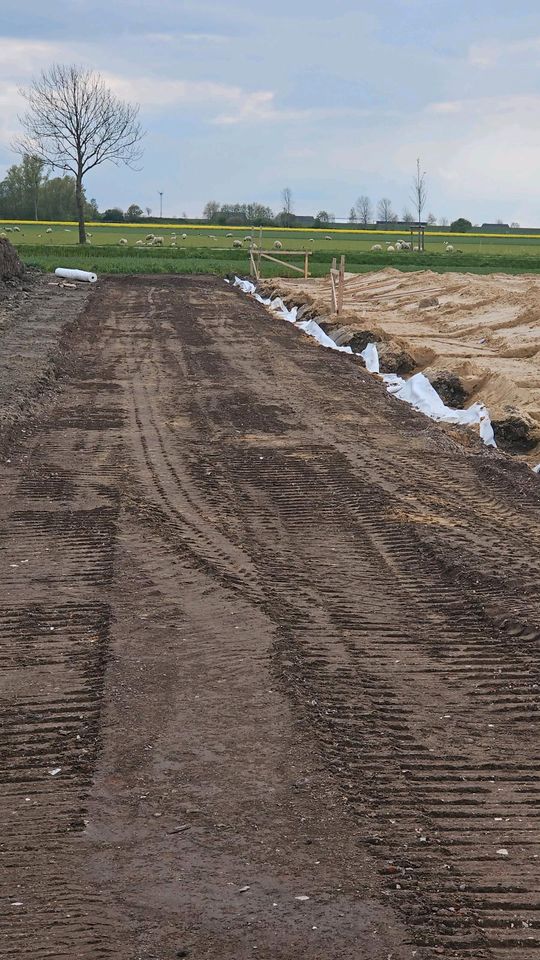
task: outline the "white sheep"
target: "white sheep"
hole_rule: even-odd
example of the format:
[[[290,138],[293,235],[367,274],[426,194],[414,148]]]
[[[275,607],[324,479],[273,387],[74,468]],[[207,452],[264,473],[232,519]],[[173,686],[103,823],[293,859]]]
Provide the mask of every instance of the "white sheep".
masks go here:
[[[378,252],[382,251],[382,247],[381,244],[377,243],[376,243],[371,246],[371,251],[374,252]]]
[[[163,236],[155,236],[152,242],[153,245],[159,246],[163,246],[164,240]]]
[[[140,239],[136,241],[135,245],[139,247],[142,246],[144,246],[145,243],[146,242],[141,239]]]
[[[7,233],[5,231],[1,231],[3,232],[0,232],[0,238],[7,238]]]
[[[313,243],[314,242],[314,238],[309,238],[308,242],[311,243]]]
[[[278,250],[282,249],[282,242],[278,240],[275,240],[273,244],[274,249]]]
[[[71,228],[64,228],[64,232],[71,232]],[[17,229],[16,227],[15,229]]]
[[[50,227],[46,229],[46,234],[49,234],[53,232],[52,228]]]
[[[216,241],[216,237],[214,235],[210,235],[209,238],[210,240],[215,241]]]
[[[236,240],[233,240],[233,248],[241,248],[242,246],[242,241],[238,239],[234,239]]]
[[[446,245],[446,252],[450,252],[448,253],[454,252],[454,247],[452,244],[448,243]]]
[[[18,226],[14,226],[13,229],[14,232],[21,232],[21,228]]]
[[[244,237],[243,243],[252,241],[252,237],[248,235],[249,236]]]
[[[328,235],[327,235],[323,238],[326,240],[332,240],[332,237]]]
[[[146,234],[145,241],[148,243],[152,242],[154,239],[154,234],[151,233],[147,235]]]
[[[172,241],[170,245],[172,247],[176,247],[177,245],[175,241]]]
[[[391,244],[387,246],[387,252],[393,252],[395,251],[395,247]]]
[[[186,240],[187,238],[187,234],[185,233],[183,233],[181,237],[182,240]]]
[[[5,229],[6,232],[9,233],[13,232],[13,228],[8,226],[6,226]]]
[[[226,236],[226,238],[232,238],[232,233],[227,233]]]
[[[118,241],[120,245],[128,245],[128,240],[124,238],[122,238]]]

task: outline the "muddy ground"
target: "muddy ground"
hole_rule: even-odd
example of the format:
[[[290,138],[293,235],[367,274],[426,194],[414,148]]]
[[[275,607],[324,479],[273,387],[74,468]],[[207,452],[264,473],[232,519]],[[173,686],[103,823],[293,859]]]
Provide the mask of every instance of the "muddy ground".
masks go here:
[[[16,331],[30,330],[20,390],[16,378],[1,396],[3,410],[20,401],[22,414],[4,442],[0,512],[0,684],[2,719],[0,955],[12,958],[145,958],[396,960],[439,957],[530,960],[540,952],[538,683],[540,539],[539,479],[526,468],[436,425],[388,396],[354,359],[327,351],[214,277],[102,279],[85,302],[56,298],[55,320],[35,326],[51,306],[35,299],[11,318],[13,362],[18,363]]]

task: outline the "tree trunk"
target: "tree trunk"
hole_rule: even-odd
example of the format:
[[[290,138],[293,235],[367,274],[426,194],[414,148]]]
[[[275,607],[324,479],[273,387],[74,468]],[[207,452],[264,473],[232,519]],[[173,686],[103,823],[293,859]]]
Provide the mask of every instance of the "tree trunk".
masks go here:
[[[76,182],[76,204],[78,220],[79,236],[79,244],[86,244],[85,214],[84,213],[84,201],[82,185],[82,178],[77,175]]]

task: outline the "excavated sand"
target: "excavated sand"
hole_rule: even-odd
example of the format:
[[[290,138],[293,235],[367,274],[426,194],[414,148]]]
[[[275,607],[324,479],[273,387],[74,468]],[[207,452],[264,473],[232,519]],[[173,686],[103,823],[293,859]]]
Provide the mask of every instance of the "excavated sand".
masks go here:
[[[454,273],[442,275],[428,271],[404,273],[392,268],[369,274],[346,274],[343,314],[339,318],[330,315],[331,294],[329,278],[266,281],[266,289],[278,292],[286,301],[307,305],[307,309],[336,341],[361,349],[370,339],[378,342],[382,370],[404,373],[421,370],[434,384],[445,401],[455,406],[467,406],[474,401],[482,401],[489,408],[499,447],[523,455],[534,465],[540,458],[540,277],[528,275],[515,276],[501,275],[480,276]]]

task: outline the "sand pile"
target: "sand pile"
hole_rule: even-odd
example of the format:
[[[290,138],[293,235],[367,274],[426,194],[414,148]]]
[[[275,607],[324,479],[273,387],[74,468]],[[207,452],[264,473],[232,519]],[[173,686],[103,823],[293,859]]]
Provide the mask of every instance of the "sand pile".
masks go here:
[[[445,402],[453,406],[466,406],[480,400],[489,408],[498,444],[503,449],[523,455],[534,465],[540,458],[540,278],[535,276],[440,274],[426,271],[404,274],[394,268],[374,273],[346,275],[343,315],[338,318],[330,314],[330,279],[265,281],[266,290],[278,293],[287,302],[306,305],[305,315],[314,316],[326,332],[337,342],[361,349],[370,341],[377,343],[383,371],[404,374],[421,371],[429,378]]]

